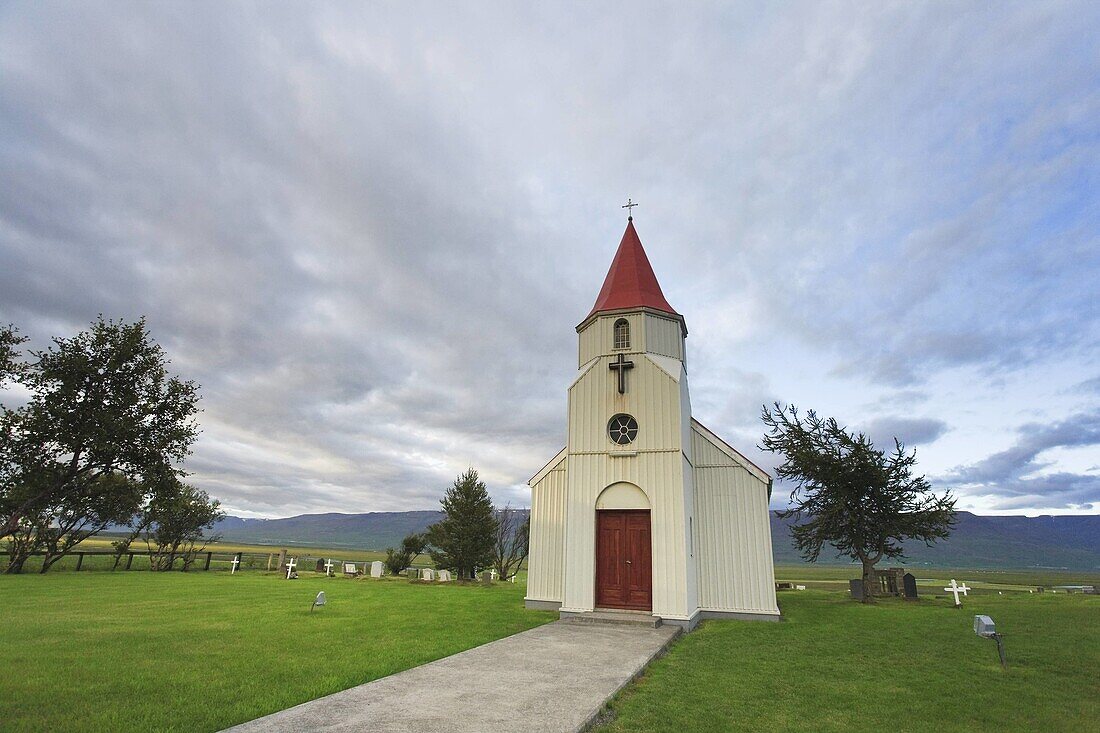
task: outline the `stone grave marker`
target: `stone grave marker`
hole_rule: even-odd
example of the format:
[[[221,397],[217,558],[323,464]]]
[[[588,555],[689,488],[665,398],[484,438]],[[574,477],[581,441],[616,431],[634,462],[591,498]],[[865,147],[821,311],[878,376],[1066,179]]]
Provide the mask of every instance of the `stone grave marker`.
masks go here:
[[[862,579],[853,579],[849,581],[849,587],[852,598],[856,600],[863,600],[864,595],[863,590],[863,583]]]
[[[444,569],[439,571],[438,578],[439,582],[449,582],[452,580],[450,571]]]
[[[324,562],[325,563],[324,559],[316,559],[315,572],[320,573],[325,572]]]
[[[359,575],[358,569],[355,563],[349,563],[345,562],[343,565],[343,572],[345,576],[356,577]]]
[[[911,573],[905,573],[903,577],[903,595],[906,600],[917,600],[918,596],[915,576]]]
[[[373,578],[380,578],[383,576],[384,566],[381,561],[372,561],[370,568],[370,576]]]
[[[286,548],[279,551],[278,559],[277,570],[281,573],[286,571],[287,551]]]
[[[435,580],[435,573],[434,569],[430,568],[425,568],[421,570],[420,580],[433,581]]]

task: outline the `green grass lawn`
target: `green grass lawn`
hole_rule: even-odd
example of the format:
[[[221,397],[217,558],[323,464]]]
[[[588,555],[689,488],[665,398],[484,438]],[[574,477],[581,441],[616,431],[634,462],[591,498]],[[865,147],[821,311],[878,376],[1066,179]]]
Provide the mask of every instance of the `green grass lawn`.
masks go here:
[[[297,582],[256,570],[230,576],[228,572],[153,573],[133,572],[57,572],[0,577],[0,731],[212,731],[421,664],[553,620],[557,614],[523,610],[523,583],[494,585],[411,584],[404,580],[325,578],[307,570]],[[1100,596],[1026,593],[1027,586],[1094,581],[1094,576],[966,571],[921,571],[921,602],[889,600],[868,607],[848,600],[846,593],[814,588],[842,587],[852,568],[785,566],[776,569],[780,580],[804,581],[812,590],[780,593],[783,623],[710,621],[680,640],[613,703],[614,720],[605,731],[625,731],[848,730],[945,731],[1089,730],[1100,717]],[[994,643],[972,635],[973,614],[989,613],[1006,635],[1010,669],[1000,670]],[[953,575],[976,588],[961,612],[954,609],[939,588]],[[318,590],[325,590],[330,604],[313,613],[307,609]]]
[[[856,604],[841,593],[809,590],[779,595],[784,622],[708,621],[682,639],[612,703],[613,721],[600,733],[684,731],[1073,731],[1096,730],[1100,716],[1100,596],[1013,593],[972,595],[958,611],[947,600],[927,598],[915,603],[892,599],[873,605]],[[989,614],[1005,636],[1009,670],[1001,671],[994,642],[976,637],[972,630],[973,614]]]
[[[523,585],[412,584],[404,580],[326,578],[309,572],[293,582],[257,570],[232,576],[224,572],[161,573],[133,572],[65,572],[0,577],[0,731],[213,731],[430,661],[554,620],[556,614],[523,609]],[[329,605],[311,614],[309,606],[318,591],[325,590]]]

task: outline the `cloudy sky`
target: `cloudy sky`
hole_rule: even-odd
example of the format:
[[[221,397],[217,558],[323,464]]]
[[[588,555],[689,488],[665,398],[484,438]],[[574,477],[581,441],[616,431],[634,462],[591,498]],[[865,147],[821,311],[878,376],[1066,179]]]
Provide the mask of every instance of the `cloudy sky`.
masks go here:
[[[202,435],[188,464],[194,481],[246,517],[431,508],[457,471],[476,465],[500,502],[528,503],[527,479],[565,443],[565,390],[576,366],[576,326],[592,305],[625,224],[624,199],[639,200],[635,223],[670,303],[686,317],[695,416],[761,463],[759,408],[773,399],[819,410],[884,441],[894,435],[918,449],[921,470],[960,495],[959,507],[983,513],[1086,513],[1100,510],[1100,9],[1097,3],[632,3],[444,4],[42,3],[0,3],[0,322],[14,322],[39,345],[84,327],[98,315],[147,321],[179,374],[202,383]]]

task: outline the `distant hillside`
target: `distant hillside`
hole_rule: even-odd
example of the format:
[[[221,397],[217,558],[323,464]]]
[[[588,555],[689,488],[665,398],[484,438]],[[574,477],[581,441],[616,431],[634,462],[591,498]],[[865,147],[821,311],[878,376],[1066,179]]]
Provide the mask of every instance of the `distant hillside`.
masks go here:
[[[1062,568],[1076,570],[1100,570],[1100,515],[1078,516],[1043,516],[1031,518],[1020,516],[980,516],[967,512],[959,512],[957,525],[949,538],[930,547],[918,542],[906,545],[907,557],[903,564],[945,567],[995,568]],[[789,521],[781,520],[773,513],[771,518],[774,555],[777,563],[799,562],[800,558],[789,533]],[[822,561],[837,562],[831,553],[822,552]]]
[[[1094,571],[1100,569],[1100,516],[1047,516],[1031,518],[1019,516],[980,516],[960,511],[957,528],[949,539],[929,548],[920,543],[909,547],[905,564],[945,567],[1000,568],[1060,568]],[[407,533],[421,531],[443,515],[439,510],[356,514],[316,514],[269,520],[228,517],[215,528],[225,540],[261,544],[295,544],[380,550],[397,545]],[[796,563],[801,560],[790,538],[789,525],[772,513],[773,554],[777,563]],[[831,554],[823,553],[822,562],[836,562]]]
[[[215,527],[215,532],[220,533],[224,540],[260,544],[299,544],[329,547],[380,550],[398,546],[404,536],[413,532],[420,532],[443,516],[442,511],[412,511],[408,512],[376,512],[361,514],[344,514],[340,513],[310,514],[278,519],[244,519],[232,516],[227,517]]]

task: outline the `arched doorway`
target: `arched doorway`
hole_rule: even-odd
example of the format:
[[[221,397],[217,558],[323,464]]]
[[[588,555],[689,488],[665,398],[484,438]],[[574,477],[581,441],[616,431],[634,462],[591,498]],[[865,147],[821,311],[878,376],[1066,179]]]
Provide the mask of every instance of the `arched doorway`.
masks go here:
[[[649,499],[636,485],[620,482],[609,486],[601,493],[596,502],[596,571],[595,587],[596,607],[636,610],[652,610],[652,573]]]

